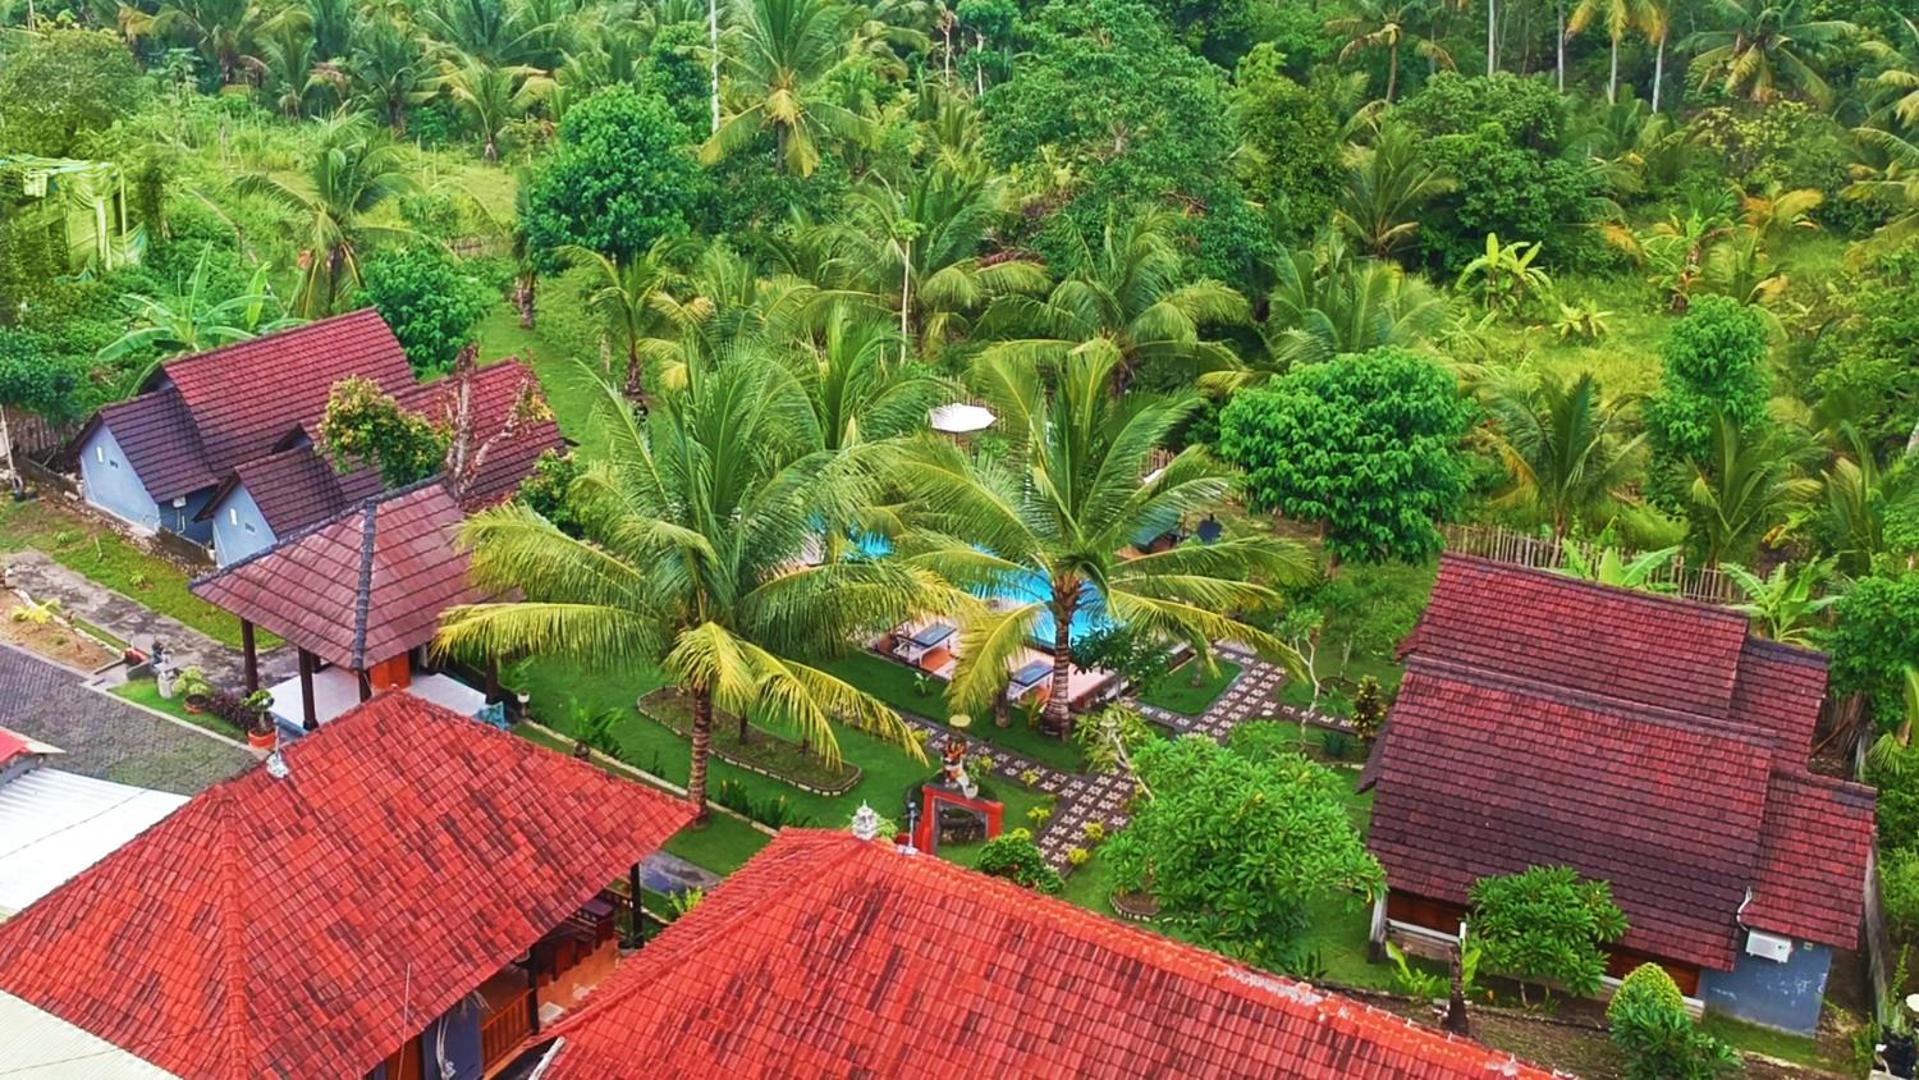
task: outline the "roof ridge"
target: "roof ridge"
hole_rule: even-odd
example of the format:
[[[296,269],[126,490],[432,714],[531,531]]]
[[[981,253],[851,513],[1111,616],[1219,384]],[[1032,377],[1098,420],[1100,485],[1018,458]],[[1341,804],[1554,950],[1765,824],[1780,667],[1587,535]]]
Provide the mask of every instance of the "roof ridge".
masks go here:
[[[1467,563],[1502,572],[1517,574],[1579,587],[1587,591],[1656,607],[1677,607],[1725,620],[1738,619],[1743,625],[1747,618],[1727,607],[1677,595],[1661,594],[1633,588],[1608,584],[1559,572],[1555,569],[1501,561],[1473,554],[1447,551],[1442,553],[1441,560]]]
[[[366,507],[417,493],[436,481],[443,482],[443,474],[437,471],[427,477],[402,487],[388,489],[362,498],[321,520],[279,539],[275,543],[189,581],[190,589],[216,580],[339,523]]]
[[[378,310],[369,306],[288,327],[222,345],[165,362],[155,369],[156,374],[166,374],[170,380],[174,370],[215,358],[225,359],[227,354],[245,347],[310,331],[316,328],[339,324],[371,315],[379,319]]]
[[[239,869],[236,843],[229,829],[218,829],[220,887],[216,914],[226,1009],[223,1036],[227,1044],[226,1060],[230,1063],[230,1074],[238,1080],[246,1075],[247,1064],[252,1061],[251,1026],[246,1015],[248,998],[244,990],[246,920],[239,918],[244,899],[240,894]],[[207,792],[208,799],[230,804],[233,798],[230,785],[223,783]],[[242,820],[244,815],[234,815],[232,805],[224,805],[221,812],[213,816],[216,821]]]
[[[365,647],[370,606],[373,567],[377,533],[378,503],[371,498],[364,502],[363,510],[364,516],[362,528],[361,561],[356,588],[353,639],[350,656],[357,671],[365,668]]]

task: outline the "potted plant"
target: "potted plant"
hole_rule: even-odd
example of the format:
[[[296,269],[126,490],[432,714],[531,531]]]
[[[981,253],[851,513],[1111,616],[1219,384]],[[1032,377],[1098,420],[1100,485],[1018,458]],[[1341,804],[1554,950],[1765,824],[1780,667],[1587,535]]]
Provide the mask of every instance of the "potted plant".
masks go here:
[[[190,666],[179,672],[176,678],[176,686],[182,697],[182,704],[187,713],[196,715],[204,713],[209,707],[213,693],[213,687],[200,667]]]
[[[273,699],[266,690],[256,690],[246,696],[241,703],[248,715],[247,731],[249,745],[257,748],[272,749],[277,741],[276,727],[270,711]]]

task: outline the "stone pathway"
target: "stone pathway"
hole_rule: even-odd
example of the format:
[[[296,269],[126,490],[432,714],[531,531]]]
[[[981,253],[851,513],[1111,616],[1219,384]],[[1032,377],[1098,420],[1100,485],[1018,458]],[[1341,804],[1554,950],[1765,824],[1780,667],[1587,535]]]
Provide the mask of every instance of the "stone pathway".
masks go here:
[[[245,748],[156,715],[84,685],[85,676],[8,646],[0,644],[0,725],[68,751],[53,767],[87,776],[190,796],[255,764],[258,759]]]
[[[199,666],[216,685],[239,687],[243,681],[243,662],[241,653],[170,617],[154,611],[67,568],[40,551],[28,549],[5,556],[6,581],[41,602],[57,598],[65,614],[79,618],[145,651],[157,640],[163,642],[179,667]],[[292,676],[298,667],[293,649],[281,647],[259,656],[261,684],[268,685]]]
[[[1061,770],[969,736],[973,757],[985,753],[994,760],[993,774],[1016,784],[1028,769],[1039,775],[1036,791],[1056,796],[1052,817],[1035,834],[1035,841],[1048,862],[1062,870],[1069,865],[1068,854],[1074,847],[1087,847],[1084,829],[1089,822],[1099,822],[1109,837],[1127,823],[1126,805],[1133,793],[1129,782],[1117,775],[1081,774]],[[1276,699],[1285,678],[1283,670],[1238,645],[1220,645],[1219,653],[1242,667],[1242,671],[1201,716],[1188,716],[1132,702],[1142,715],[1181,733],[1200,733],[1223,741],[1239,723],[1267,716],[1293,715],[1295,711],[1280,705]],[[906,713],[906,723],[929,732],[929,746],[934,746],[952,730]],[[1024,827],[1026,823],[1008,821],[1005,828]]]

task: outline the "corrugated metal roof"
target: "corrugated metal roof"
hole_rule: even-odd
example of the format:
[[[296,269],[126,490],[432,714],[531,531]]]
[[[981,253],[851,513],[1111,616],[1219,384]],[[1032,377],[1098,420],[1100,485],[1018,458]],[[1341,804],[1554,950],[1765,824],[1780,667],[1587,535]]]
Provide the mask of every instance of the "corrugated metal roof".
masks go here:
[[[185,803],[187,797],[77,775],[42,767],[0,786],[0,919],[5,919],[86,869]]]
[[[0,1062],[4,1062],[6,1076],[25,1080],[178,1080],[172,1074],[8,993],[0,992]]]

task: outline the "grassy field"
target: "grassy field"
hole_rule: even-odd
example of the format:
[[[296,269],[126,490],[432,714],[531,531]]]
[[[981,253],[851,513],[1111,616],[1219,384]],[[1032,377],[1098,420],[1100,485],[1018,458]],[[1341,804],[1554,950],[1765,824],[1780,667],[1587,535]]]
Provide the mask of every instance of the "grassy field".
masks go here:
[[[1227,689],[1242,670],[1240,665],[1224,660],[1217,661],[1215,671],[1209,672],[1195,659],[1164,673],[1145,687],[1138,696],[1142,703],[1188,716],[1200,716]]]
[[[874,695],[896,709],[945,725],[951,714],[941,693],[944,683],[928,677],[924,694],[912,671],[902,665],[863,652],[822,666],[830,673]],[[990,716],[975,717],[962,734],[969,739],[985,742],[1067,772],[1085,771],[1084,759],[1075,744],[1048,736],[1027,725],[1016,710],[1010,727],[998,728]]]
[[[46,499],[20,503],[0,499],[0,552],[35,548],[97,584],[120,593],[161,614],[171,617],[236,649],[240,643],[238,619],[192,595],[187,588],[188,576],[171,561],[145,552],[110,530],[67,512]],[[273,635],[261,633],[258,645],[263,651],[280,643]]]

